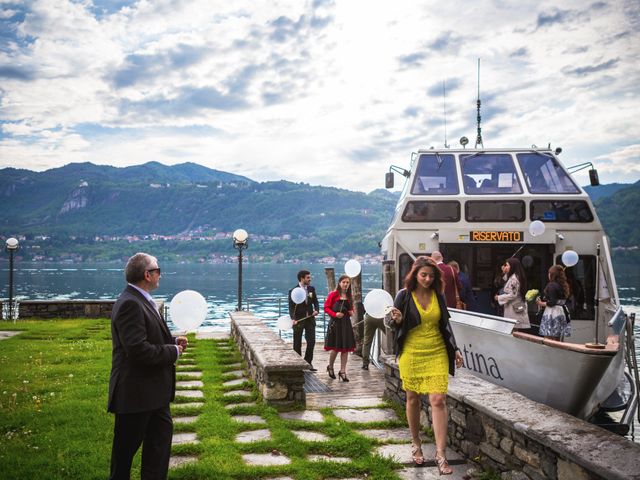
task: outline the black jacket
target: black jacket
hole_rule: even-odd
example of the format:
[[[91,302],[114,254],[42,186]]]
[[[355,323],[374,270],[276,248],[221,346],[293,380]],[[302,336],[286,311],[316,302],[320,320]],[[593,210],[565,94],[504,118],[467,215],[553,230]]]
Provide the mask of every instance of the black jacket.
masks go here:
[[[108,411],[120,414],[143,412],[166,407],[175,397],[175,363],[178,356],[175,340],[163,319],[142,294],[131,286],[127,286],[114,305],[111,322],[112,342],[112,367],[109,386]]]
[[[408,289],[401,289],[397,294],[393,305],[403,313],[403,319],[401,324],[396,327],[394,336],[395,346],[397,357],[401,354],[408,332],[421,323],[420,315]],[[439,329],[444,341],[449,361],[449,372],[452,377],[455,373],[455,351],[458,350],[454,335],[449,321],[450,315],[447,308],[445,299],[440,293],[436,294],[441,313],[439,324]]]
[[[307,297],[302,303],[296,304],[291,297],[291,293],[293,289],[289,290],[288,299],[289,311],[290,317],[294,320],[298,320],[309,316],[309,320],[314,320],[314,317],[310,317],[313,313],[315,311],[320,311],[319,303],[315,288],[310,285],[307,288]]]

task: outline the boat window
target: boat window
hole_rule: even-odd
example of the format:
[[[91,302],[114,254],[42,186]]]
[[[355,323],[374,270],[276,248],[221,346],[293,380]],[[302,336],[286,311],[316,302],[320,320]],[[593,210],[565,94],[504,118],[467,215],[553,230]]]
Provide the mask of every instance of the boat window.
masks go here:
[[[415,195],[433,195],[458,194],[459,192],[454,156],[450,154],[421,154],[419,158],[415,176],[411,190],[411,193]]]
[[[552,193],[579,193],[580,189],[576,185],[568,174],[560,165],[558,160],[551,155],[534,152],[530,153],[520,153],[516,155],[523,173],[528,188],[531,193],[543,194]]]
[[[572,319],[589,320],[595,320],[595,314],[596,274],[596,256],[592,255],[579,255],[579,261],[575,266],[565,268],[565,272],[571,291],[571,297],[568,303]],[[562,265],[562,258],[560,254],[556,258],[556,264]]]
[[[531,213],[530,214],[531,220],[540,220],[544,222],[568,222],[587,223],[592,222],[594,218],[590,208],[586,201],[576,200],[538,200],[530,202]]]
[[[456,222],[460,220],[460,214],[461,210],[459,201],[408,201],[401,219],[405,222]]]
[[[504,154],[478,153],[476,154],[461,155],[461,163],[463,178],[464,192],[468,194],[497,194],[522,193],[522,188],[518,179],[513,161],[511,155]]]
[[[522,201],[467,201],[465,204],[465,219],[469,222],[485,222],[502,221],[521,222],[525,220],[525,203]]]

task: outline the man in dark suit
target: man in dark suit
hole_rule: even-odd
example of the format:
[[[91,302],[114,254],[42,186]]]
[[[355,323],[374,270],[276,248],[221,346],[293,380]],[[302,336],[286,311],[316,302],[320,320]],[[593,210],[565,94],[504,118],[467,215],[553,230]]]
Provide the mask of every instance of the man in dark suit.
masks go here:
[[[459,299],[459,293],[462,289],[462,286],[460,282],[456,271],[450,266],[444,263],[442,253],[438,251],[433,251],[431,257],[436,263],[442,274],[444,286],[444,292],[447,308],[456,308],[456,304],[457,296]]]
[[[111,480],[129,479],[132,460],[142,444],[141,479],[166,479],[171,449],[173,427],[169,406],[175,395],[175,364],[179,356],[187,346],[187,337],[173,337],[161,316],[149,292],[158,287],[161,274],[157,259],[145,253],[137,253],[129,259],[125,268],[125,276],[128,284],[114,305],[111,318],[112,344],[112,367],[109,386],[108,411],[115,414],[114,435],[111,460]]]
[[[318,371],[313,366],[312,362],[315,344],[315,329],[316,325],[315,318],[319,312],[319,303],[314,286],[310,286],[311,278],[310,271],[302,270],[297,273],[298,287],[303,288],[306,293],[305,300],[299,304],[294,303],[291,294],[293,289],[289,291],[289,312],[290,316],[293,321],[293,349],[301,356],[302,338],[303,331],[305,336],[306,348],[304,358],[311,366],[310,371]]]

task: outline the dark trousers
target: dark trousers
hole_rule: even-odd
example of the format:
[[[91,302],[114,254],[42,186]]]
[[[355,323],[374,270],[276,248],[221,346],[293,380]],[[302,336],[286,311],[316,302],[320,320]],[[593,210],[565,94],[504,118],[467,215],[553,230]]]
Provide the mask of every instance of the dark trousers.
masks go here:
[[[111,480],[129,480],[132,461],[138,449],[142,446],[141,480],[163,480],[167,478],[173,430],[173,425],[168,404],[165,408],[146,412],[115,415],[114,435],[111,460]]]
[[[304,333],[306,344],[306,348],[304,358],[308,363],[312,363],[315,344],[315,318],[308,318],[293,327],[293,349],[301,356],[302,340],[302,334]]]
[[[368,364],[370,360],[370,352],[373,339],[377,329],[384,333],[385,331],[384,322],[384,318],[375,318],[366,313],[365,312],[364,319],[364,341],[362,351],[363,364],[364,363]]]

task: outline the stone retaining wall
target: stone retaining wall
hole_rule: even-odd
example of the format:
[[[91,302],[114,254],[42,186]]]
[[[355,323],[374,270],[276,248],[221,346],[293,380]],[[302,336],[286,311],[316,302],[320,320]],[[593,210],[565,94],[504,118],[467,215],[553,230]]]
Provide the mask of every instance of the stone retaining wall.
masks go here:
[[[280,405],[287,405],[295,403],[305,404],[306,400],[304,389],[304,371],[310,368],[308,363],[292,350],[291,345],[286,344],[276,333],[249,312],[231,312],[231,333],[247,365],[250,377],[256,382],[258,389],[266,403]]]
[[[18,303],[18,321],[31,318],[42,319],[81,318],[110,318],[112,309],[116,300],[20,300]],[[164,315],[164,302],[157,301],[161,315]]]
[[[589,423],[528,399],[521,395],[473,376],[462,369],[450,381],[447,402],[449,413],[449,446],[486,468],[501,472],[503,479],[532,480],[550,479],[555,480],[617,480],[640,479],[640,445]],[[406,398],[399,375],[397,364],[393,356],[385,356],[385,398],[403,404]],[[428,403],[423,400],[423,423],[430,424]]]

